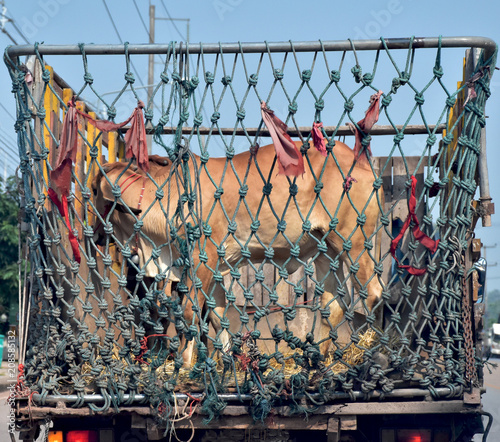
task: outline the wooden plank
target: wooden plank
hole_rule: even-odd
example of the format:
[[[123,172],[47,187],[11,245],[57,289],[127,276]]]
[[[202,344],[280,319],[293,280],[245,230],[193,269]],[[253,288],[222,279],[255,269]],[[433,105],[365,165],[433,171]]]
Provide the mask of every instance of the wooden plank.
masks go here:
[[[39,109],[38,107],[43,99],[44,87],[44,83],[42,79],[43,67],[37,58],[33,57],[28,60],[28,65],[30,65],[33,78],[33,82],[31,86],[31,92],[32,100],[30,100],[30,109],[33,115],[37,115]],[[47,178],[48,177],[46,165],[40,159],[38,164],[33,166],[34,177],[32,185],[32,194],[36,201],[38,199],[39,190],[46,195],[48,183]],[[35,117],[34,122],[34,131],[36,135],[32,148],[34,152],[29,152],[32,154],[41,152],[44,130],[39,117]],[[28,134],[32,134],[28,124],[26,124],[26,130]]]
[[[255,271],[251,266],[248,266],[248,274],[247,285],[248,289],[251,285],[252,287],[250,291],[253,293],[254,297],[254,301],[256,305],[260,306],[264,305],[262,303],[262,287],[259,281],[252,286],[252,284],[256,281],[255,276],[256,272]]]
[[[285,305],[290,305],[293,301],[290,295],[290,287],[287,281],[291,277],[289,276],[287,280],[283,279],[278,283],[276,287],[276,291],[278,296],[278,303]],[[279,271],[276,267],[275,272],[275,281],[280,281]]]
[[[330,442],[338,442],[339,440],[340,434],[340,430],[339,419],[334,417],[328,419],[327,428],[327,441]]]
[[[262,286],[262,305],[266,304],[270,301],[269,294],[270,294],[269,290],[273,291],[273,287],[275,283],[275,266],[271,263],[266,263],[261,267],[263,267],[264,279]]]
[[[392,206],[393,202],[392,179],[392,157],[378,157],[379,167],[379,171],[381,171],[382,184],[384,193],[384,202],[383,209],[385,214],[387,214]],[[380,255],[382,256],[390,250],[390,246],[392,239],[385,231],[385,229],[381,232],[380,250]],[[392,269],[392,258],[389,256],[384,263],[382,276],[382,280],[387,283],[389,281]],[[392,214],[388,216],[389,224],[386,228],[388,232],[392,232]],[[385,169],[382,168],[388,163]]]
[[[96,161],[101,161],[102,149],[102,138],[98,135],[100,133],[94,125],[87,121],[87,141],[90,146],[96,145],[98,152],[97,156]],[[97,174],[98,168],[92,161],[89,147],[86,154],[86,169],[87,182],[83,183],[82,182],[82,186],[90,186],[96,174]],[[92,211],[88,211],[87,215],[89,224],[94,225],[96,218]],[[89,116],[95,120],[97,117],[95,112],[89,112]],[[83,199],[79,197],[81,196],[81,190],[76,187],[74,192],[80,193],[78,196],[81,201]]]
[[[74,172],[80,183],[84,183],[85,179],[85,166],[86,150],[86,146],[82,138],[78,135],[76,158]],[[84,220],[85,208],[82,204],[81,200],[76,199],[74,203],[76,212],[80,218]],[[82,134],[86,134],[86,126],[85,122],[80,119],[78,123],[78,129]],[[83,112],[85,108],[85,104],[80,101],[76,101],[76,109],[77,109]],[[76,225],[79,233],[79,238],[82,238],[82,228],[80,225]]]
[[[272,428],[295,429],[326,430],[329,417],[337,416],[352,416],[367,415],[402,414],[406,415],[413,414],[421,415],[426,414],[444,414],[455,413],[462,414],[477,413],[479,408],[476,404],[465,405],[462,400],[442,400],[438,401],[380,402],[346,402],[318,407],[314,414],[309,414],[308,419],[297,419],[297,416],[286,416],[290,411],[289,407],[275,407],[273,417],[274,423]],[[85,416],[92,416],[96,413],[87,407],[81,408],[73,408],[67,407],[61,402],[61,406],[45,407],[34,406],[28,407],[21,402],[19,409],[20,420],[28,419],[30,415],[35,419],[41,419],[52,416],[64,417]],[[209,424],[209,428],[252,428],[256,425],[263,425],[255,423],[249,414],[247,406],[238,406],[228,405],[221,414],[225,415],[218,420],[214,420]],[[145,417],[151,416],[152,410],[148,407],[137,407],[120,407],[120,415],[134,414]],[[196,413],[193,417],[192,422],[195,428],[206,428],[203,423],[204,415]],[[98,413],[103,416],[112,416],[118,414],[112,407],[107,410]],[[185,428],[192,428],[189,419],[175,424],[177,429],[180,424]],[[134,425],[140,425],[138,421],[137,417]]]
[[[393,214],[392,212],[393,223],[397,220],[404,222],[408,215],[408,211],[407,196],[408,190],[406,187],[406,182],[408,179],[406,168],[402,157],[393,157],[393,175],[392,196],[394,204]]]

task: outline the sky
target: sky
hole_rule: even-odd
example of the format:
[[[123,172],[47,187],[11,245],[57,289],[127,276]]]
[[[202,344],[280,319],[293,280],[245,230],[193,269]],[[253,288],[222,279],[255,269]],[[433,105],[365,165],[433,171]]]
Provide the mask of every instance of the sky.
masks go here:
[[[42,42],[46,44],[69,44],[84,43],[117,44],[127,41],[132,43],[148,43],[149,4],[156,7],[155,38],[157,43],[187,40],[188,25],[185,19],[189,19],[189,41],[211,43],[221,42],[306,41],[329,40],[394,38],[451,36],[484,36],[500,42],[500,27],[497,20],[500,15],[500,3],[489,0],[464,1],[390,0],[327,1],[217,0],[192,0],[188,2],[164,0],[88,0],[84,2],[65,0],[5,0],[5,16],[11,20],[3,21],[4,33],[0,33],[0,45],[4,48],[12,43],[11,37],[19,44]],[[4,174],[5,166],[9,175],[15,171],[17,157],[13,126],[15,110],[8,73],[2,63],[0,71],[0,176]],[[490,191],[494,202],[500,201],[500,174],[496,173],[500,160],[500,153],[497,146],[500,135],[500,71],[493,76],[491,87],[492,95],[486,106],[488,163],[490,171]],[[492,218],[493,227],[477,228],[476,233],[486,247],[487,259],[489,263],[488,291],[500,287],[500,203],[496,203],[498,214]],[[74,60],[60,58],[53,64],[56,71],[71,78],[75,69]],[[139,60],[135,66],[139,84],[147,84],[147,63]],[[117,88],[108,83],[101,91],[111,92]],[[459,73],[462,67],[457,63],[456,69]],[[118,70],[123,75],[123,65]],[[162,18],[182,19],[173,21]]]

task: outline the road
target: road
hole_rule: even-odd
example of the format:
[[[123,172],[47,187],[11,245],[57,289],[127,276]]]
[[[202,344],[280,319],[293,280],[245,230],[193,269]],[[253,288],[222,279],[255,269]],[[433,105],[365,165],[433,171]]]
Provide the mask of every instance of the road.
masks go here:
[[[497,368],[491,368],[492,372],[490,374],[485,367],[485,380],[484,385],[487,389],[486,393],[482,396],[484,410],[492,414],[493,418],[493,424],[490,430],[487,442],[493,442],[500,441],[500,358],[490,358],[490,362],[497,364]],[[482,441],[482,436],[476,435],[474,442]]]
[[[485,372],[485,386],[487,391],[482,397],[484,410],[492,414],[494,419],[487,442],[493,442],[500,441],[500,357],[489,361],[498,365],[496,368],[492,368],[492,372],[490,374],[486,368]],[[7,442],[11,440],[8,433],[9,413],[10,410],[8,405],[9,391],[4,391],[0,393],[0,442]],[[476,435],[473,442],[482,442],[482,435]],[[38,439],[39,442],[44,441],[43,436]],[[16,436],[16,441],[19,441]],[[486,422],[486,418],[483,420]]]

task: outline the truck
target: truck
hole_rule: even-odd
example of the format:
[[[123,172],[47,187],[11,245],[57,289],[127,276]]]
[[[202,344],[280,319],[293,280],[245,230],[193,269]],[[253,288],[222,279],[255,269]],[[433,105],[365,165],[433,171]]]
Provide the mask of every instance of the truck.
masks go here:
[[[138,45],[28,45],[7,47],[4,58],[12,79],[23,194],[20,215],[22,241],[18,381],[11,395],[19,440],[33,441],[42,434],[51,442],[106,442],[154,440],[250,440],[295,441],[311,439],[330,441],[469,441],[478,433],[486,433],[492,416],[483,409],[483,305],[476,262],[481,259],[481,240],[473,235],[478,221],[490,226],[493,207],[486,164],[486,102],[498,52],[495,42],[484,37],[411,38],[345,41]],[[130,61],[160,54],[163,66],[146,90],[136,87]],[[103,90],[119,90],[109,99]]]
[[[500,355],[500,324],[496,323],[494,323],[493,325],[492,323],[491,338],[491,354],[496,355]]]

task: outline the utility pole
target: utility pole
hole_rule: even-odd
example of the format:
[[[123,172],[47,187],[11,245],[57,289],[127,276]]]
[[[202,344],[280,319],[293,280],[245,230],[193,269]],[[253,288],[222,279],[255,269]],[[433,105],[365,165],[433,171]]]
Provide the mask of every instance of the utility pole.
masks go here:
[[[149,53],[148,78],[148,101],[147,105],[152,105],[152,101],[154,86],[154,55]],[[149,43],[154,45],[155,41],[155,5],[150,4],[149,11]],[[151,154],[152,152],[152,136],[148,135],[147,137],[148,153]]]

